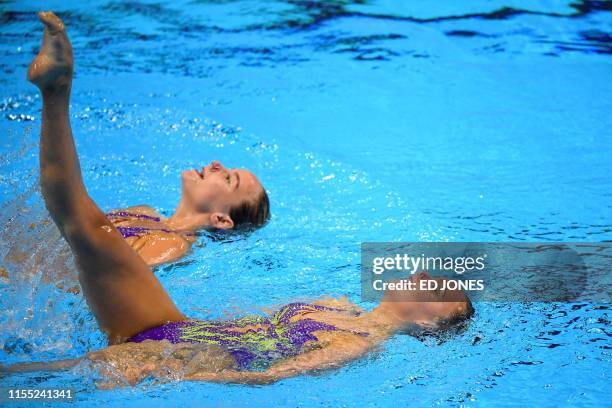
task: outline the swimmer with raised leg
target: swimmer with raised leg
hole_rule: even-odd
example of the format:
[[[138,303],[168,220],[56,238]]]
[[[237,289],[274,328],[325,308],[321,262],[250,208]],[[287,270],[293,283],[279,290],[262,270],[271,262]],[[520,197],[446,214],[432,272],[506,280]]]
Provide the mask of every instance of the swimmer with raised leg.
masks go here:
[[[68,369],[82,362],[100,363],[107,380],[102,386],[134,384],[146,377],[167,377],[191,380],[263,384],[306,373],[339,367],[372,351],[396,333],[416,328],[432,331],[443,330],[469,318],[473,312],[469,299],[460,291],[431,291],[387,292],[378,307],[367,313],[346,300],[327,299],[311,303],[292,303],[267,316],[248,316],[228,321],[206,321],[189,319],[180,312],[144,261],[130,247],[108,218],[89,197],[82,184],[67,120],[44,121],[41,133],[41,185],[47,208],[75,256],[84,293],[101,329],[107,334],[111,347],[88,353],[83,359],[17,365],[6,369],[10,372]],[[46,25],[43,51],[33,64],[28,76],[41,90],[45,99],[44,115],[67,116],[67,103],[70,86],[69,48],[61,21],[51,13],[42,13],[41,18]],[[425,272],[411,277],[413,281],[431,278]]]
[[[105,215],[113,230],[118,232],[146,263],[151,266],[176,260],[189,251],[199,229],[230,229],[246,225],[259,227],[269,219],[269,201],[265,190],[254,174],[244,169],[228,169],[216,160],[206,166],[182,172],[182,195],[174,214],[166,219],[150,207],[142,205],[113,211]],[[72,49],[63,23],[53,12],[43,12],[38,15],[45,25],[42,48],[28,69],[28,79],[40,88],[42,99],[41,175],[46,194],[57,196],[60,189],[67,189],[57,210],[61,215],[73,210],[81,212],[86,210],[73,208],[88,200],[87,193],[83,184],[69,119],[69,104],[73,74],[73,58]],[[54,160],[44,160],[45,155]]]

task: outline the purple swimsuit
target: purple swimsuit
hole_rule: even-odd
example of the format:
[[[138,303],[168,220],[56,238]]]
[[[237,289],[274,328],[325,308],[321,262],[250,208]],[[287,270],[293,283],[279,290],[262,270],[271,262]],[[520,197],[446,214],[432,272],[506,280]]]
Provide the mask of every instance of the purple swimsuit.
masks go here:
[[[160,228],[134,227],[128,226],[114,226],[121,234],[125,238],[134,236],[139,237],[146,234],[151,231],[159,231],[167,233],[180,233],[184,235],[191,236],[195,234]],[[156,222],[160,222],[161,221],[160,217],[151,216],[144,214],[140,214],[123,211],[115,211],[106,214],[108,219],[128,217],[140,219],[149,220]]]
[[[320,331],[346,331],[362,336],[368,336],[368,333],[344,330],[306,317],[291,323],[290,319],[298,313],[324,311],[345,311],[340,309],[305,303],[292,303],[282,308],[270,318],[262,316],[249,316],[230,321],[221,322],[193,320],[173,322],[141,332],[128,340],[130,342],[141,342],[147,340],[167,340],[174,344],[184,342],[213,344],[219,346],[231,353],[240,369],[259,369],[266,368],[274,361],[300,354],[305,343],[319,341],[313,332]]]

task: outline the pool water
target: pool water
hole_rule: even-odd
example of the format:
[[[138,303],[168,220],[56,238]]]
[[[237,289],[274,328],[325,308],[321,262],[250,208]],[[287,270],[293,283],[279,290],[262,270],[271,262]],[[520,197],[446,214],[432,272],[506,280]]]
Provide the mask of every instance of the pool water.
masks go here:
[[[228,166],[253,169],[269,191],[273,216],[268,226],[248,236],[221,240],[205,235],[186,259],[156,269],[156,274],[184,314],[199,318],[229,317],[326,295],[345,295],[366,308],[373,306],[360,300],[360,243],[371,241],[612,241],[612,41],[612,2],[602,1],[437,1],[261,1],[192,1],[167,2],[135,1],[49,2],[9,1],[0,3],[0,128],[0,192],[2,236],[0,243],[0,364],[73,358],[106,345],[82,296],[65,291],[76,284],[73,260],[46,212],[37,188],[37,147],[41,102],[36,89],[25,81],[25,71],[40,45],[41,27],[33,12],[42,8],[55,10],[64,20],[74,47],[75,69],[71,108],[72,124],[87,190],[104,210],[146,203],[170,215],[180,197],[180,171],[218,159]],[[440,344],[397,335],[375,354],[335,371],[289,379],[264,387],[150,380],[133,387],[106,391],[95,389],[95,374],[76,370],[63,373],[33,373],[0,378],[0,387],[72,387],[83,405],[142,406],[444,406],[604,406],[609,403],[611,357],[610,304],[575,303],[478,303],[473,323],[465,333]]]

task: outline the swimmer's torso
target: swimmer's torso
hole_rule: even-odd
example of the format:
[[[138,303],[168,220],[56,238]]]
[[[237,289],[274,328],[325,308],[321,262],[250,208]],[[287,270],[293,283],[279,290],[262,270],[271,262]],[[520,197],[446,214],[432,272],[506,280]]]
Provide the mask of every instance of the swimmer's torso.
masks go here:
[[[191,248],[191,244],[195,241],[194,233],[173,230],[165,224],[165,219],[151,207],[145,206],[137,206],[121,210],[114,210],[107,213],[107,217],[121,234],[129,245],[139,254],[148,265],[156,265],[176,259],[182,256]]]
[[[127,341],[137,343],[149,340],[161,341],[166,340],[173,344],[188,343],[204,344],[219,347],[234,358],[237,369],[248,370],[267,368],[276,361],[295,356],[317,348],[324,347],[326,342],[336,341],[340,338],[356,341],[358,339],[368,339],[370,334],[351,325],[350,321],[355,319],[359,312],[316,304],[292,303],[285,306],[271,316],[249,316],[229,321],[212,321],[190,320],[170,323],[144,331]]]

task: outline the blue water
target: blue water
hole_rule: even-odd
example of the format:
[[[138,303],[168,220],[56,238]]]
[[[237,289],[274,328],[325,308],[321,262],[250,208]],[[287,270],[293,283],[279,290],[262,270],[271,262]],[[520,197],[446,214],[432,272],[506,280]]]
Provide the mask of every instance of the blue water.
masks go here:
[[[195,1],[164,3],[138,1],[46,2],[0,2],[0,129],[0,193],[2,232],[0,247],[0,364],[70,358],[104,347],[105,341],[82,297],[62,290],[77,283],[68,249],[49,220],[37,189],[37,144],[41,102],[34,87],[25,81],[25,71],[40,45],[41,28],[33,12],[41,8],[56,10],[68,26],[76,63],[71,108],[72,123],[87,189],[103,210],[147,203],[169,215],[179,200],[179,171],[217,159],[228,165],[253,169],[269,191],[274,216],[268,226],[247,237],[219,241],[206,236],[188,257],[175,264],[158,268],[156,273],[181,310],[191,317],[218,318],[269,308],[298,299],[344,294],[361,305],[359,281],[359,243],[370,241],[606,241],[612,240],[612,3],[604,1],[308,1]],[[0,379],[0,386],[74,388],[82,405],[187,406],[497,406],[515,404],[534,406],[608,406],[612,351],[609,304],[556,304],[481,303],[469,331],[440,345],[397,335],[376,354],[338,370],[315,376],[304,376],[261,387],[150,380],[130,389],[96,390],[94,374],[80,371],[19,375]]]

